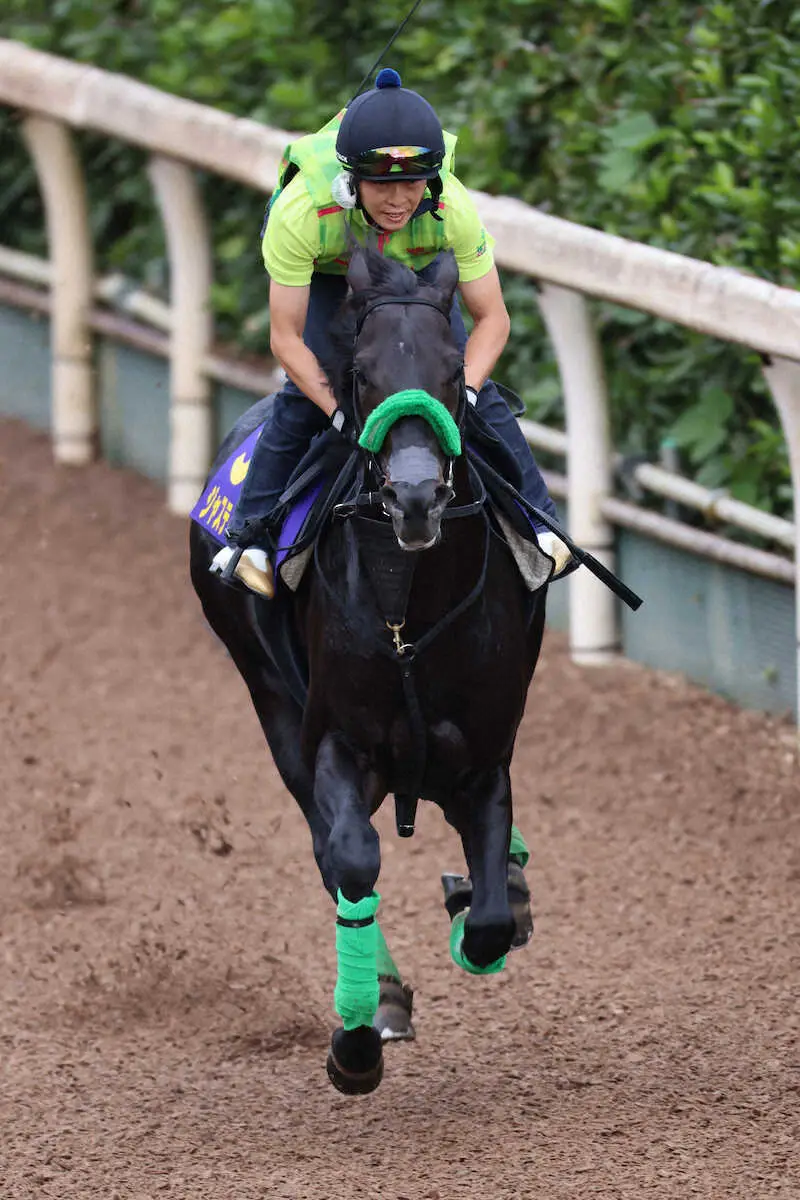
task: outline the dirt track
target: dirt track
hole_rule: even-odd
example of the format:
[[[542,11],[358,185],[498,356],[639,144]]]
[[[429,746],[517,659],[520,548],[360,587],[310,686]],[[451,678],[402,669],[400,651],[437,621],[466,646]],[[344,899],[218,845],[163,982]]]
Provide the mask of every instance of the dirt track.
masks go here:
[[[397,842],[389,810],[381,814],[383,924],[397,959],[416,989],[418,1043],[389,1049],[384,1084],[371,1098],[346,1100],[327,1084],[323,1062],[333,1019],[334,929],[301,816],[277,780],[241,681],[205,627],[186,574],[186,524],[166,516],[158,488],[100,464],[84,472],[52,468],[47,441],[17,423],[0,422],[0,491],[4,524],[0,605],[0,737],[4,819],[0,855],[0,1196],[142,1200],[166,1195],[193,1200],[344,1200],[356,1196],[392,1200],[742,1197],[800,1196],[800,791],[797,753],[790,725],[741,712],[677,679],[628,667],[587,672],[570,665],[560,639],[549,636],[519,744],[515,773],[517,817],[532,848],[537,935],[500,978],[466,978],[449,961],[438,873],[463,865],[454,834],[426,807],[412,843]]]

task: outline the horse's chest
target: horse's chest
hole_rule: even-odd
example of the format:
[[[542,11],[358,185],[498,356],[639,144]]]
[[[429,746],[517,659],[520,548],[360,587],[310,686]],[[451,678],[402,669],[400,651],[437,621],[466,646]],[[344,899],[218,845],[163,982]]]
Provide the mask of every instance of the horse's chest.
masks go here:
[[[490,554],[483,588],[474,588],[481,579],[479,555],[474,563],[466,553],[444,568],[437,551],[420,560],[407,601],[400,614],[384,612],[379,601],[380,590],[362,573],[351,581],[350,604],[330,607],[319,592],[314,598],[316,638],[310,650],[312,717],[317,732],[334,727],[342,731],[352,743],[391,774],[419,750],[422,729],[432,770],[460,771],[474,759],[500,755],[518,725],[530,677],[526,614],[520,582],[501,555]]]
[[[530,679],[524,642],[513,636],[487,613],[467,623],[454,622],[418,651],[417,644],[431,628],[408,623],[402,630],[379,629],[359,647],[358,637],[325,640],[315,665],[315,684],[325,691],[330,716],[353,741],[366,751],[402,761],[419,742],[419,725],[425,728],[430,754],[461,770],[464,746],[506,743],[509,729],[516,727]]]

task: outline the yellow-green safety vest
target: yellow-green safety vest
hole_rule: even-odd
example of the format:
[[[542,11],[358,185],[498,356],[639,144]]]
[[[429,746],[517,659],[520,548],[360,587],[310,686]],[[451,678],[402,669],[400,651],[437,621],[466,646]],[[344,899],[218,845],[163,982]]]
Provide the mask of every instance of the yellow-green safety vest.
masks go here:
[[[315,261],[315,270],[323,273],[342,274],[346,272],[349,260],[346,226],[347,211],[332,198],[331,183],[344,169],[336,156],[336,138],[344,112],[344,108],[316,133],[304,136],[286,147],[279,171],[279,184],[270,201],[270,209],[283,189],[299,172],[316,208],[320,226],[320,255]],[[378,236],[378,249],[382,251],[391,235],[391,257],[414,269],[427,265],[447,245],[445,223],[428,212],[411,220],[402,230]],[[453,168],[456,135],[444,132],[445,156],[440,174],[443,183]],[[438,207],[444,209],[444,204],[440,199]]]

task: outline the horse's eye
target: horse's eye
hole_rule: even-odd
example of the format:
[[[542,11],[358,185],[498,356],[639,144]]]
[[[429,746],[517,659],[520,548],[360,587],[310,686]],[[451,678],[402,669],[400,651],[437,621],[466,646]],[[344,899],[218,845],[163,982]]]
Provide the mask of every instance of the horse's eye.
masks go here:
[[[353,374],[354,378],[359,385],[364,385],[368,382],[367,377],[363,370],[359,367],[356,364],[353,369]]]

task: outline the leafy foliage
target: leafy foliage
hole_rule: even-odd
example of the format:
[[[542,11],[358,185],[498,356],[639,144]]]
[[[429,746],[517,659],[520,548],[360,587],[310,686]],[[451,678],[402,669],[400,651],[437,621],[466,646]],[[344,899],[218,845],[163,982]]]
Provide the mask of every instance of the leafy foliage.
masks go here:
[[[549,0],[427,0],[386,59],[435,104],[449,128],[459,131],[459,174],[473,188],[515,195],[561,217],[793,286],[800,261],[800,201],[792,169],[800,150],[800,11],[792,0],[733,1],[705,4],[680,0],[645,6],[626,0],[574,0],[558,7]],[[5,0],[0,35],[145,80],[154,86],[288,129],[315,129],[349,98],[409,7],[409,0],[389,0],[369,8],[360,0],[165,0]],[[789,472],[784,444],[754,354],[611,305],[597,305],[611,393],[615,443],[626,452],[654,454],[662,437],[671,435],[702,480],[770,510],[786,512],[790,503]],[[82,138],[92,198],[92,217],[100,261],[163,288],[166,270],[161,232],[138,152],[91,136]],[[265,341],[266,290],[257,239],[265,200],[222,180],[208,178],[205,191],[214,222],[217,264],[214,298],[220,334],[261,349]],[[557,420],[561,414],[557,373],[528,280],[507,276],[505,283],[515,329],[499,373],[523,395],[534,417]],[[41,208],[30,166],[19,144],[0,158],[0,206],[8,242],[44,254]]]

